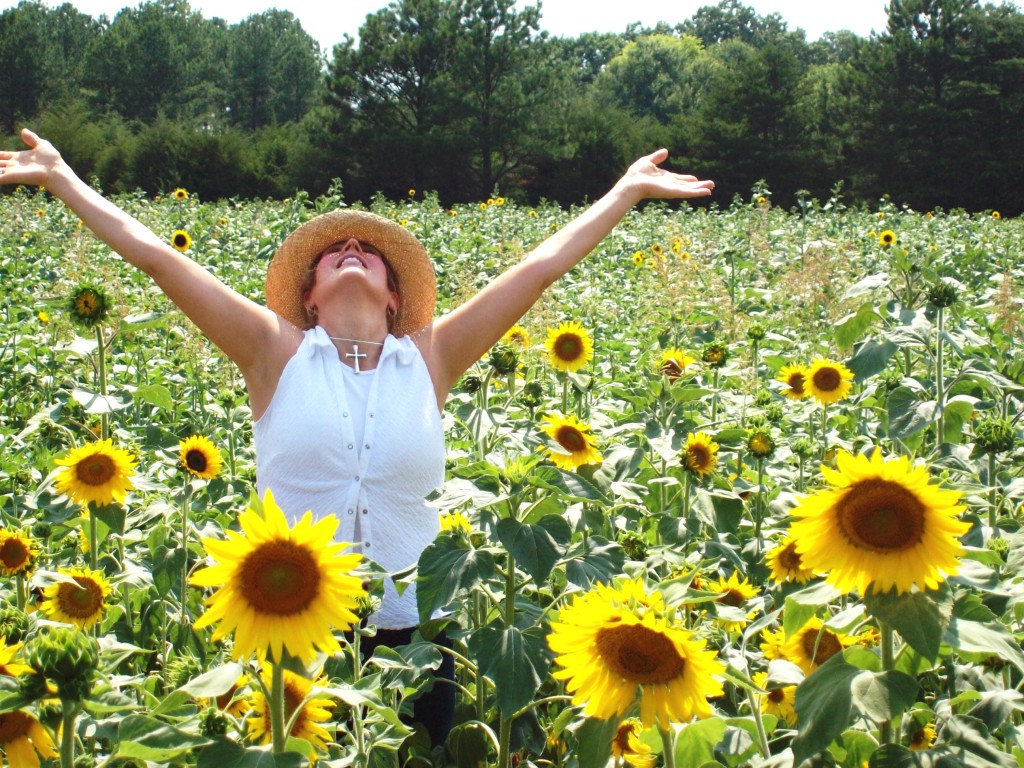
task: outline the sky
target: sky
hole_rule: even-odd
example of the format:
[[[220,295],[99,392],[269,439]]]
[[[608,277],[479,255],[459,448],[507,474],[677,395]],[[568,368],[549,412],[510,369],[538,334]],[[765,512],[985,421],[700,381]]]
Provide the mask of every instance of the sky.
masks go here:
[[[586,32],[623,32],[631,22],[640,22],[643,27],[652,27],[661,20],[673,25],[692,16],[695,11],[704,6],[717,4],[717,0],[631,0],[624,2],[599,0],[541,0],[541,28],[556,36],[574,37]],[[302,26],[328,52],[347,34],[355,38],[367,15],[389,4],[386,0],[190,0],[190,6],[208,18],[219,17],[232,24],[269,8],[289,10],[298,18]],[[849,30],[862,37],[885,30],[887,17],[885,9],[888,0],[741,0],[762,16],[778,11],[790,29],[803,28],[809,41],[817,40],[825,31]],[[70,0],[78,9],[94,17],[105,14],[112,19],[122,7],[139,5],[139,0]],[[0,10],[17,4],[17,0],[0,0]],[[60,0],[44,0],[49,7],[60,6]],[[516,0],[520,7],[535,3],[528,0]]]

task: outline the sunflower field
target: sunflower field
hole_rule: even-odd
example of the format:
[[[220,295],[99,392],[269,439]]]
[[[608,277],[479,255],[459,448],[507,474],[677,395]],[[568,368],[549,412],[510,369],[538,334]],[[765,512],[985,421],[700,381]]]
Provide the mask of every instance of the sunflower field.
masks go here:
[[[410,569],[389,574],[334,540],[335,517],[287,522],[271,496],[256,496],[250,413],[240,375],[143,275],[112,255],[62,204],[33,189],[1,196],[0,265],[5,323],[0,341],[0,755],[10,766],[288,766],[725,766],[1024,766],[1024,560],[1021,408],[1024,404],[1022,223],[990,211],[912,211],[883,199],[871,209],[810,200],[782,211],[762,188],[726,207],[649,204],[635,211],[460,380],[443,413],[448,448],[446,484],[433,499],[443,530]],[[313,200],[203,202],[179,188],[158,199],[122,195],[116,202],[240,292],[261,301],[267,263],[283,238],[303,220],[345,204],[338,191]],[[492,199],[449,209],[412,189],[404,201],[375,200],[369,208],[413,230],[435,259],[441,312],[461,302],[565,223],[575,212]],[[385,579],[416,586],[423,625],[409,645],[364,652]],[[444,746],[434,746],[409,715],[445,654],[455,659],[456,720]],[[432,642],[442,627],[454,641],[450,650]]]

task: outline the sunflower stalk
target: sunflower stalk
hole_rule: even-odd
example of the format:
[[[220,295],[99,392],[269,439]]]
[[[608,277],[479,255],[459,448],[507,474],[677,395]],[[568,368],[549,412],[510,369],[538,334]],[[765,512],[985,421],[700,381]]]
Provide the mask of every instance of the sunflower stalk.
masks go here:
[[[16,605],[19,611],[24,611],[26,606],[27,596],[25,581],[23,573],[18,573],[15,578],[16,584]]]
[[[280,663],[271,662],[272,676],[270,695],[268,701],[271,722],[272,744],[272,753],[281,753],[285,751],[286,739],[284,716],[284,668]]]
[[[999,502],[998,489],[996,478],[996,459],[994,453],[989,453],[988,458],[989,509],[988,513],[989,525],[990,530],[994,536],[997,522]]]
[[[79,702],[68,699],[61,699],[62,715],[62,728],[60,748],[60,760],[61,768],[74,768],[75,758],[75,743],[76,731],[75,724],[80,706]]]
[[[664,764],[665,768],[675,768],[674,741],[673,734],[670,728],[663,727],[659,723],[658,730],[662,741]]]
[[[746,693],[752,716],[754,720],[758,738],[757,742],[759,751],[766,760],[770,757],[770,747],[768,742],[767,733],[764,726],[759,697],[751,690],[747,688]]]
[[[755,552],[757,557],[760,558],[761,552],[761,531],[766,509],[765,510],[764,461],[762,458],[757,458],[757,480],[758,486],[756,499],[754,524]]]
[[[95,327],[97,346],[97,365],[99,388],[101,397],[105,398],[107,394],[107,378],[105,354],[105,341],[101,325],[97,324]],[[100,415],[101,423],[101,430],[100,437],[104,440],[109,439],[109,414],[105,412]],[[91,567],[96,568],[95,563]]]
[[[89,547],[89,557],[90,567],[93,571],[98,569],[98,522],[95,507],[88,507],[89,515],[88,519],[89,527],[88,541]]]
[[[182,559],[180,589],[181,611],[180,620],[183,625],[188,624],[187,597],[188,557],[189,527],[189,509],[191,497],[191,482],[186,482],[182,493],[181,516],[181,535]]]
[[[355,736],[357,755],[365,756],[365,737],[363,731],[363,714],[362,705],[356,704],[352,709],[353,730]],[[352,648],[353,654],[353,684],[357,684],[361,677],[362,668],[361,653],[361,631],[357,626],[353,632]]]
[[[880,645],[882,668],[883,672],[890,672],[895,668],[893,646],[893,630],[890,624],[884,620],[878,619],[880,634]],[[880,723],[880,739],[883,744],[890,744],[895,743],[894,738],[893,719]]]
[[[508,551],[504,608],[503,620],[506,628],[514,625],[516,597],[515,558],[512,553]],[[497,768],[509,768],[511,755],[510,745],[511,741],[511,727],[516,714],[508,715],[501,711],[499,729],[499,748]]]
[[[943,414],[944,406],[943,359],[943,340],[944,308],[940,306],[937,309],[936,357],[935,361],[936,369],[936,405],[937,411],[936,434],[936,449],[940,448],[943,442],[944,432],[944,418]]]

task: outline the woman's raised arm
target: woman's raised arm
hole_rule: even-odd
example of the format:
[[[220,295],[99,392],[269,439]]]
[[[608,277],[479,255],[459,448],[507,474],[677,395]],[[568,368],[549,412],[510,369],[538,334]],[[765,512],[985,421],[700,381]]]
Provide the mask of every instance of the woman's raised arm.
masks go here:
[[[282,321],[272,312],[226,286],[199,264],[177,251],[142,224],[84,183],[63,160],[51,143],[24,128],[21,135],[27,149],[20,151],[0,151],[0,183],[42,186],[62,201],[77,214],[88,228],[129,263],[150,275],[162,290],[241,370],[248,380],[264,363],[260,356],[268,353],[268,343],[282,336]]]

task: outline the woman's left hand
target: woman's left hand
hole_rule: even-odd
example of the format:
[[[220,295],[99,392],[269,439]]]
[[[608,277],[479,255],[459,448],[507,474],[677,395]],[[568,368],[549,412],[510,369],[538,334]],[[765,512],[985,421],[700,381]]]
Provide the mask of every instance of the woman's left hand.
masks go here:
[[[691,198],[709,196],[713,192],[715,185],[712,180],[698,180],[695,176],[675,173],[658,167],[668,156],[668,150],[663,148],[634,162],[620,180],[618,185],[626,187],[640,199],[651,198]]]

